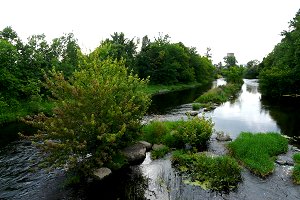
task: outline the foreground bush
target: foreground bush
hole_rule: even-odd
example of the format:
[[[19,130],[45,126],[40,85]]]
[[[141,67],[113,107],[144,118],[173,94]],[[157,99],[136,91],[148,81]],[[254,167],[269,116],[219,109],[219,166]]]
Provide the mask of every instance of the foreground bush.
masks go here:
[[[227,191],[232,189],[236,187],[241,180],[241,169],[237,162],[233,159],[227,156],[214,157],[206,156],[203,152],[202,154],[196,153],[197,154],[186,153],[182,151],[174,151],[172,158],[172,162],[179,170],[183,172],[187,172],[189,178],[192,183],[200,186],[204,188],[221,191]]]
[[[91,172],[93,168],[104,166],[111,161],[114,156],[118,154],[119,149],[131,143],[138,133],[141,126],[140,121],[145,113],[150,101],[149,96],[140,91],[146,85],[147,81],[139,79],[138,77],[128,73],[123,62],[106,60],[95,64],[90,64],[79,71],[75,72],[73,77],[66,81],[62,73],[53,70],[50,75],[45,77],[46,81],[45,85],[51,93],[56,106],[54,110],[54,115],[50,117],[41,114],[31,119],[27,119],[27,122],[39,128],[39,132],[32,139],[39,142],[41,148],[47,152],[47,157],[46,162],[55,167],[66,166],[70,169],[79,169],[85,173]]]
[[[295,164],[292,175],[294,183],[299,184],[300,184],[300,153],[297,153],[296,155],[295,153],[293,157]]]
[[[262,177],[264,177],[272,173],[275,166],[274,162],[277,155],[287,152],[288,148],[288,141],[278,133],[260,133],[254,134],[247,132],[242,132],[235,141],[228,144],[228,147],[233,157],[239,160],[248,168],[254,173]]]
[[[185,147],[185,144],[188,144],[198,149],[206,146],[206,142],[210,139],[212,132],[213,125],[212,121],[204,118],[194,117],[195,118],[190,118],[186,121],[182,120],[176,121],[166,121],[162,122],[158,121],[154,121],[149,124],[144,126],[142,130],[143,138],[144,139],[152,143],[162,143],[168,146],[168,147],[181,148]]]

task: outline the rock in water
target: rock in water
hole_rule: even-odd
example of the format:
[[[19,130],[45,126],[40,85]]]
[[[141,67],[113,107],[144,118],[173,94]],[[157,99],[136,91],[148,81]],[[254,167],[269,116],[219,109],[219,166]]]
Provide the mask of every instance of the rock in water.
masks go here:
[[[94,170],[93,175],[99,180],[101,180],[105,177],[111,174],[113,172],[108,168],[105,167],[101,168]]]
[[[141,141],[137,142],[145,146],[146,150],[149,151],[151,150],[152,146],[152,144],[148,142],[144,141]]]
[[[143,144],[139,143],[137,143],[133,145],[125,148],[125,149],[122,150],[123,155],[125,156],[127,160],[130,165],[133,164],[138,164],[142,163],[146,156],[146,148]]]

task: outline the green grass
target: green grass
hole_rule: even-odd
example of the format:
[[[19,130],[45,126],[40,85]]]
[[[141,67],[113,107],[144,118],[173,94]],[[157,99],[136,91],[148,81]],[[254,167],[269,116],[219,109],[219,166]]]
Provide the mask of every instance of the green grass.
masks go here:
[[[232,97],[230,96],[236,96],[239,91],[240,91],[242,84],[235,84],[229,83],[226,85],[211,89],[196,99],[195,102],[200,103],[216,103],[218,104],[223,103],[227,101]]]
[[[298,154],[294,154],[293,158],[295,163],[294,170],[293,168],[292,176],[294,183],[300,185],[300,153],[296,153]]]
[[[228,156],[223,156],[213,157],[207,156],[203,153],[188,153],[181,150],[173,152],[172,159],[172,164],[176,166],[179,170],[188,174],[188,179],[190,180],[184,182],[200,186],[205,189],[210,189],[220,191],[227,191],[237,187],[237,183],[241,181],[241,168],[236,161]]]
[[[192,109],[194,110],[198,110],[203,106],[199,103],[193,103],[192,105]]]
[[[277,155],[287,152],[288,148],[288,141],[278,133],[271,133],[273,132],[265,133],[261,133],[253,134],[249,132],[242,132],[235,141],[228,144],[228,147],[233,157],[237,159],[252,172],[262,177],[265,177],[273,172],[275,167],[274,161],[275,161]]]
[[[22,102],[18,103],[13,106],[6,106],[0,107],[0,124],[18,121],[19,119],[28,115],[32,115],[36,114],[40,112],[49,113],[51,113],[54,106],[53,102],[45,101],[36,102],[32,101],[25,101],[27,102]]]
[[[148,86],[144,88],[144,92],[148,94],[154,95],[155,94],[168,92],[177,90],[181,90],[189,88],[198,87],[202,85],[203,84],[198,83],[194,83],[184,84],[180,83],[182,84],[168,85],[148,85]]]

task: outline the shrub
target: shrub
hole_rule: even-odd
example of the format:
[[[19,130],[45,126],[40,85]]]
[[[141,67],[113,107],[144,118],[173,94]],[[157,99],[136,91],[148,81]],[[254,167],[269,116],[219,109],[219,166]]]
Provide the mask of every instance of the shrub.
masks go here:
[[[195,118],[190,118],[186,121],[182,120],[176,121],[166,121],[162,122],[158,121],[154,121],[149,124],[144,126],[142,130],[142,135],[143,135],[142,139],[146,140],[152,143],[162,143],[170,147],[179,148],[183,148],[185,144],[189,144],[193,147],[200,148],[205,146],[207,141],[210,139],[212,132],[213,124],[211,119],[205,119],[204,117],[198,118],[200,117],[193,117]]]
[[[165,146],[163,147],[162,147],[156,150],[152,150],[151,153],[151,158],[154,159],[162,158],[164,156],[170,151],[169,147]]]
[[[248,168],[254,173],[262,177],[264,177],[272,173],[274,169],[274,157],[281,153],[285,153],[288,149],[288,141],[278,133],[260,133],[254,134],[247,132],[242,132],[235,141],[228,144],[228,147],[233,157],[237,158],[239,160]]]
[[[73,76],[66,80],[61,72],[52,70],[49,76],[45,76],[46,81],[45,86],[50,92],[56,105],[53,116],[47,118],[43,113],[26,121],[39,128],[39,132],[32,139],[39,142],[39,147],[48,152],[46,160],[51,167],[55,162],[55,166],[66,166],[70,169],[80,170],[87,174],[97,167],[103,166],[110,162],[113,156],[117,154],[120,148],[126,146],[134,140],[138,135],[141,126],[140,122],[145,113],[150,101],[149,96],[145,94],[141,91],[146,84],[148,80],[142,80],[128,72],[122,61],[105,60],[97,63],[88,64],[79,71],[75,72]]]
[[[195,110],[199,110],[201,108],[201,104],[197,103],[193,103],[192,105],[192,109]]]
[[[193,154],[182,151],[174,151],[172,158],[172,162],[179,170],[188,174],[191,182],[202,187],[219,191],[230,190],[236,187],[241,180],[241,169],[237,162],[233,159],[228,156],[211,157],[204,154],[205,153],[199,154],[200,153]]]
[[[293,158],[295,163],[294,170],[293,168],[292,176],[294,183],[299,184],[300,184],[300,153],[296,153],[298,154],[294,154]]]

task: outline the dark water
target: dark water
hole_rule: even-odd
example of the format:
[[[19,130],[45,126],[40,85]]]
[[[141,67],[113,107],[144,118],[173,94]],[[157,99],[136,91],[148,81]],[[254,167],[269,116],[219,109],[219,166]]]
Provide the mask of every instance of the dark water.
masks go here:
[[[76,188],[67,188],[63,186],[65,178],[63,169],[52,172],[38,169],[38,164],[40,156],[39,151],[27,141],[19,141],[11,142],[18,138],[16,132],[22,131],[26,134],[32,130],[19,124],[0,127],[1,146],[0,151],[0,199],[117,199],[300,199],[300,186],[293,185],[290,177],[291,167],[285,166],[277,166],[274,174],[266,179],[261,179],[250,174],[247,170],[243,170],[243,181],[239,186],[237,190],[227,194],[218,193],[204,190],[199,187],[183,184],[184,179],[171,167],[171,163],[168,157],[152,161],[148,152],[146,160],[141,165],[135,166],[113,174],[102,182],[85,183]],[[258,90],[258,84],[256,80],[245,80],[241,93],[237,99],[231,102],[227,102],[210,112],[205,113],[205,117],[211,117],[215,124],[215,129],[224,131],[235,137],[242,131],[260,132],[265,131],[278,131],[297,139],[300,135],[299,105],[296,99],[282,101],[274,103],[263,99]],[[145,117],[146,121],[154,118],[162,120],[176,120],[186,117],[184,113],[192,109],[191,102],[203,92],[203,88],[194,88],[187,91],[176,92],[154,96],[150,115]],[[209,150],[219,155],[227,153],[223,145],[217,142],[213,136]],[[214,86],[225,83],[221,80],[217,81]],[[299,140],[293,142],[299,145]]]

